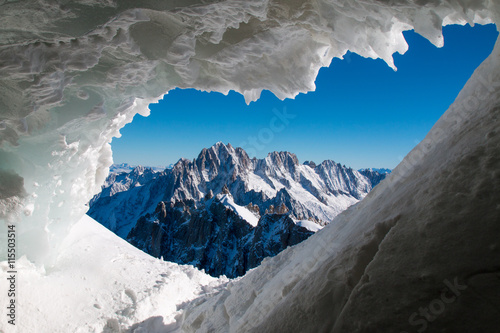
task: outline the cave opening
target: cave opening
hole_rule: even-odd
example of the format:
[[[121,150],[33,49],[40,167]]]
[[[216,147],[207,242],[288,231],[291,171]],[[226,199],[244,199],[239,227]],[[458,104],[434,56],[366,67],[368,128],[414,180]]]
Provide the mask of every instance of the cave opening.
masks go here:
[[[412,27],[439,45],[441,24],[498,21],[498,6],[493,0],[418,2],[402,0],[388,3],[377,1],[350,2],[320,1],[291,3],[226,1],[165,9],[156,1],[144,1],[140,8],[123,10],[112,1],[100,3],[81,1],[77,6],[43,2],[5,2],[0,38],[2,110],[0,129],[2,136],[1,177],[12,181],[2,183],[1,217],[5,225],[16,224],[18,282],[19,328],[24,331],[94,331],[117,332],[125,330],[196,331],[320,331],[327,328],[335,332],[411,330],[418,307],[436,304],[436,291],[454,282],[467,285],[455,302],[431,321],[422,316],[417,324],[437,330],[469,330],[493,331],[499,327],[497,314],[492,309],[491,289],[498,287],[498,168],[498,41],[494,52],[474,73],[451,108],[438,120],[424,140],[406,156],[389,180],[370,193],[368,199],[339,216],[337,223],[261,265],[237,282],[213,278],[195,269],[155,259],[135,249],[84,215],[86,203],[102,184],[111,161],[110,139],[138,112],[146,114],[148,105],[164,92],[178,86],[226,92],[233,86],[249,101],[257,100],[263,90],[273,90],[280,99],[313,90],[317,70],[347,50],[367,56],[384,58],[391,66],[392,53],[406,49],[400,32]],[[105,8],[98,20],[77,20]],[[1,262],[0,279],[8,278],[8,262]],[[0,321],[0,330],[9,331],[6,322]],[[3,310],[12,301],[2,297]],[[253,62],[258,56],[264,52],[266,60]],[[0,236],[3,245],[7,233],[2,229]],[[1,283],[0,292],[5,295],[9,291]],[[5,247],[0,252],[5,259]]]
[[[133,123],[122,129],[122,137],[112,142],[115,164],[102,192],[92,199],[88,215],[140,249],[156,257],[181,264],[191,264],[215,277],[222,275],[234,278],[257,266],[264,257],[273,256],[320,230],[344,210],[363,199],[426,135],[445,110],[451,105],[473,72],[491,53],[498,33],[494,24],[470,26],[447,26],[443,29],[444,47],[438,48],[412,30],[404,33],[410,49],[404,54],[393,54],[396,72],[383,61],[364,58],[349,52],[342,59],[334,59],[328,68],[319,71],[315,91],[281,101],[269,92],[263,92],[259,100],[246,105],[241,95],[231,91],[227,97],[221,94],[179,89],[171,91],[157,104],[150,105],[151,114],[145,118],[137,116]],[[267,232],[282,240],[279,246],[270,238],[257,240],[263,247],[242,245],[261,233],[266,223],[279,225],[288,232]],[[291,220],[270,216],[277,212],[287,213]],[[221,208],[236,213],[221,217]],[[287,158],[294,159],[297,165],[290,167]],[[231,223],[232,219],[241,219],[242,224]],[[179,208],[187,210],[187,214],[179,215]],[[205,224],[217,226],[211,231]],[[198,235],[195,241],[190,234]]]

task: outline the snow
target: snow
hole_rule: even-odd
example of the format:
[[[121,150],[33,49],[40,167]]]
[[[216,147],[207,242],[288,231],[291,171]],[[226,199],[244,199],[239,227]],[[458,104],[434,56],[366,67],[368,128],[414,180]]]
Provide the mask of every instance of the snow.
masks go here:
[[[319,231],[319,230],[323,229],[323,226],[318,225],[318,224],[308,220],[294,220],[295,224],[305,228],[310,231],[315,232]]]
[[[56,268],[37,267],[24,257],[17,260],[18,274],[18,313],[17,332],[102,332],[104,327],[113,328],[112,332],[118,332],[118,328],[127,328],[151,317],[146,324],[154,324],[160,329],[147,332],[162,332],[166,329],[175,327],[175,316],[181,313],[183,303],[196,298],[203,294],[214,292],[226,283],[226,279],[215,279],[190,266],[182,266],[156,259],[142,252],[121,239],[89,217],[85,215],[71,230],[62,245]],[[2,319],[0,323],[0,331],[7,333],[15,331]],[[3,282],[8,275],[5,262],[1,264],[0,277]],[[1,283],[0,288],[1,295],[7,295],[7,284]],[[6,297],[2,297],[3,309]]]
[[[381,58],[393,67],[392,53],[408,50],[402,32],[413,28],[436,45],[442,45],[441,25],[500,22],[500,4],[497,0],[367,1],[324,0],[307,2],[229,0],[211,3],[194,1],[186,5],[152,1],[119,4],[112,1],[79,0],[65,3],[42,1],[4,1],[0,23],[0,105],[2,116],[0,123],[0,178],[9,180],[0,197],[0,216],[5,224],[16,223],[19,260],[19,315],[21,331],[70,332],[101,331],[106,322],[116,327],[116,321],[128,325],[148,318],[153,327],[156,314],[171,319],[174,304],[198,295],[203,286],[214,280],[186,267],[162,281],[162,272],[177,266],[139,255],[102,228],[73,232],[87,209],[85,205],[101,188],[112,162],[111,141],[136,114],[149,115],[148,105],[175,87],[243,94],[247,102],[256,100],[265,88],[283,100],[314,89],[318,70],[349,50],[364,57]],[[183,331],[315,331],[352,332],[412,330],[406,318],[434,300],[444,281],[458,279],[469,286],[447,311],[430,323],[433,331],[497,331],[499,326],[492,293],[498,288],[498,207],[499,197],[498,124],[500,49],[498,42],[492,55],[477,70],[448,112],[439,120],[428,135],[366,199],[338,216],[329,226],[302,243],[269,260],[218,295],[184,312]],[[6,228],[0,228],[0,244],[6,244]],[[0,317],[5,318],[6,298],[2,297]],[[6,259],[6,247],[0,248],[0,259]],[[0,284],[0,294],[6,295],[5,284]],[[5,282],[5,262],[0,277]]]
[[[243,206],[237,205],[231,195],[227,194],[221,196],[220,201],[223,204],[234,211],[236,213],[248,223],[254,227],[258,225],[259,218],[253,214],[250,210]]]

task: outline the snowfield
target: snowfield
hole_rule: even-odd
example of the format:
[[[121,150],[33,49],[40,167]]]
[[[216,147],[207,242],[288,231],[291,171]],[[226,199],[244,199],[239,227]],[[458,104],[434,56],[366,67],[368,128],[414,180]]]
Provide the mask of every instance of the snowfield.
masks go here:
[[[175,316],[181,314],[183,306],[200,295],[214,293],[228,282],[226,278],[216,279],[207,275],[191,266],[183,266],[153,258],[132,246],[86,215],[71,229],[61,248],[56,267],[49,269],[37,267],[24,257],[17,261],[19,297],[17,326],[19,332],[52,332],[56,333],[79,332],[116,332],[146,320],[142,326],[147,328],[145,332],[164,332],[175,327]],[[1,266],[0,277],[4,282],[7,277],[7,268],[4,261]],[[12,330],[2,318],[0,325],[0,332],[11,332]],[[1,283],[0,288],[1,295],[7,295],[7,284]]]
[[[191,268],[166,263],[142,254],[84,216],[87,202],[98,192],[112,163],[110,142],[137,113],[148,115],[148,105],[176,87],[227,93],[232,89],[243,94],[248,102],[255,101],[266,88],[282,99],[315,89],[314,81],[319,69],[349,50],[366,57],[382,58],[393,68],[392,54],[408,50],[402,31],[413,28],[436,45],[443,45],[442,24],[500,23],[500,3],[496,0],[327,0],[290,2],[261,0],[193,1],[185,8],[177,2],[139,1],[135,2],[81,0],[69,2],[11,1],[0,3],[0,143],[0,219],[0,244],[7,244],[7,225],[16,225],[17,326],[7,324],[7,246],[0,247],[0,332],[16,332],[185,332],[498,332],[499,326],[500,198],[500,41],[486,61],[475,72],[454,103],[423,140],[376,189],[306,241],[283,252],[235,281],[216,280]],[[215,296],[201,296],[221,288]]]

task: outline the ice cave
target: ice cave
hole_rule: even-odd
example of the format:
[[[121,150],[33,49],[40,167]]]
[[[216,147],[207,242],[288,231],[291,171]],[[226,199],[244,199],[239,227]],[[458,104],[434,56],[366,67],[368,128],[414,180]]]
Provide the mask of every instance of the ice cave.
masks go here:
[[[98,192],[112,162],[111,140],[137,113],[148,115],[148,106],[176,87],[228,93],[231,89],[244,95],[246,102],[256,101],[264,89],[284,100],[315,89],[314,81],[319,69],[349,51],[365,57],[380,58],[393,68],[392,54],[408,50],[402,31],[413,29],[437,46],[443,46],[442,25],[500,23],[499,0],[221,0],[160,1],[90,0],[60,1],[34,0],[0,2],[0,219],[0,267],[0,332],[472,332],[500,332],[500,44],[478,68],[454,102],[419,145],[413,149],[387,179],[358,204],[349,209],[313,237],[271,258],[239,279],[213,278],[198,270],[152,258],[129,245],[85,215],[89,199]],[[15,237],[15,262],[9,256],[10,236]],[[13,305],[15,322],[10,323]]]

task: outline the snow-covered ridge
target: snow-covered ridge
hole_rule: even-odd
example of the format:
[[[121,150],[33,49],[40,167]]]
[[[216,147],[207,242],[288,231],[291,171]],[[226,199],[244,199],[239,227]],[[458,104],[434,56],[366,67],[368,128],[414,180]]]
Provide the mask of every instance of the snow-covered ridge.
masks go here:
[[[296,156],[288,152],[273,152],[263,159],[250,159],[244,150],[219,142],[208,148],[204,148],[194,160],[182,158],[170,169],[158,172],[140,167],[133,169],[130,173],[112,174],[108,177],[101,192],[91,200],[88,214],[124,239],[140,217],[154,212],[160,201],[173,202],[183,200],[203,201],[207,195],[229,194],[220,200],[253,226],[265,212],[284,205],[294,220],[309,220],[321,225],[327,224],[338,214],[367,195],[373,186],[385,178],[385,174],[371,172],[366,175],[335,162],[327,160],[318,165],[310,163],[300,164]],[[245,206],[256,206],[257,212],[252,213]]]
[[[220,198],[220,202],[225,206],[230,208],[231,209],[243,219],[252,226],[255,227],[257,226],[259,219],[257,216],[244,206],[237,205],[230,194],[225,194]]]

